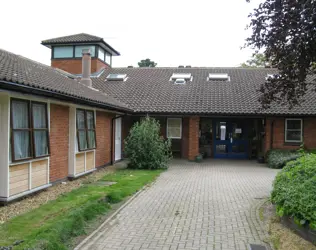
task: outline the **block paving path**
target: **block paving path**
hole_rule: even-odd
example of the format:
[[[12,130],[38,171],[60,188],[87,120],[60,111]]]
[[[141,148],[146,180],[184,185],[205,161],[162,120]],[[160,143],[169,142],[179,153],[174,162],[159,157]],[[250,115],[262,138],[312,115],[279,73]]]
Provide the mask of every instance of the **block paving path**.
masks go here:
[[[259,164],[253,161],[233,160],[211,160],[200,163],[194,163],[175,159],[168,170],[162,174],[153,185],[143,191],[130,202],[109,222],[100,227],[87,241],[77,247],[77,249],[171,249],[207,249],[220,250],[239,249],[244,250],[249,248],[249,243],[265,245],[269,249],[271,248],[265,242],[267,238],[267,233],[259,218],[259,207],[263,202],[263,198],[268,197],[272,187],[272,182],[278,170],[269,169],[263,164]]]

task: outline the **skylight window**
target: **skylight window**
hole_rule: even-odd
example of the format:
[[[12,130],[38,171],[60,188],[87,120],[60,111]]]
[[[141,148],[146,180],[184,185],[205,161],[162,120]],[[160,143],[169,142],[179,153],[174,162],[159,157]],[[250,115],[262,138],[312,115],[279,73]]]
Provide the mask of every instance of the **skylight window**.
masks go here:
[[[185,84],[186,82],[186,80],[182,78],[177,78],[179,79],[176,79],[174,83],[177,84],[182,85],[180,84]]]
[[[208,80],[209,81],[230,81],[230,78],[228,74],[224,73],[209,73]]]
[[[182,79],[187,80],[191,80],[192,74],[190,73],[173,73],[172,77],[171,75],[171,80]]]
[[[127,75],[125,74],[109,74],[106,79],[109,81],[125,81],[127,77]]]

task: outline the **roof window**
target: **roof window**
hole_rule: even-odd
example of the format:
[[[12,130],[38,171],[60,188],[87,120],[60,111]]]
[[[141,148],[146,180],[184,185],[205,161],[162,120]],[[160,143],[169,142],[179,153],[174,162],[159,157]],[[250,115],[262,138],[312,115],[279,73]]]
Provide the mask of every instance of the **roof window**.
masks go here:
[[[127,75],[125,74],[109,74],[106,79],[109,81],[125,81],[127,79]]]
[[[182,79],[187,80],[191,80],[192,76],[192,74],[190,73],[173,73],[173,75],[172,75],[170,80]]]
[[[186,80],[182,78],[179,78],[175,80],[174,83],[177,84],[185,84],[186,82]]]
[[[230,76],[228,74],[224,73],[209,73],[209,75],[207,79],[209,81],[230,81]]]

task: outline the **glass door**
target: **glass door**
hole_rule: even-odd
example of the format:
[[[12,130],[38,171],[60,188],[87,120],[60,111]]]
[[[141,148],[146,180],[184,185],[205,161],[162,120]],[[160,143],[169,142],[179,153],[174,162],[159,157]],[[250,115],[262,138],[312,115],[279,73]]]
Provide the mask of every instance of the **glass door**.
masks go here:
[[[247,158],[247,149],[248,145],[247,134],[247,125],[244,120],[239,119],[233,120],[224,120],[216,120],[214,123],[215,132],[214,145],[214,158]]]

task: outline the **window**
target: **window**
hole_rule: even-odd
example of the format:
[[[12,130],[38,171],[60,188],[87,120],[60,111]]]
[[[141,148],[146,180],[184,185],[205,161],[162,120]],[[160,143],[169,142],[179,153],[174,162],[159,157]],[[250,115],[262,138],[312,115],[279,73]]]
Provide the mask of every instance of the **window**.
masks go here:
[[[73,46],[63,46],[61,47],[54,47],[53,50],[53,58],[72,58],[73,56]]]
[[[126,79],[127,75],[125,74],[109,74],[106,79],[110,81],[124,81]]]
[[[228,74],[224,73],[210,73],[207,80],[210,81],[230,81],[230,76]]]
[[[49,155],[48,121],[47,114],[47,106],[45,103],[33,102],[25,100],[16,99],[12,99],[11,104],[11,157],[12,161],[16,161],[42,157]]]
[[[182,79],[187,80],[191,80],[192,75],[190,74],[192,73],[173,73],[172,77],[171,75],[171,80]]]
[[[181,139],[182,131],[182,119],[180,118],[168,118],[167,121],[167,137],[170,138],[177,139]]]
[[[303,132],[302,126],[303,122],[302,119],[286,119],[285,122],[285,142],[302,142],[302,138]]]
[[[78,147],[79,151],[82,151],[96,148],[95,128],[94,111],[92,111],[77,109],[76,119],[77,121],[77,135]]]
[[[105,58],[105,62],[110,65],[111,65],[111,54],[107,52],[106,51]]]
[[[85,46],[75,46],[75,57],[82,57],[82,50],[85,49],[90,49],[91,57],[95,57],[95,46],[93,45],[87,45]]]
[[[105,60],[105,53],[103,49],[101,48],[99,48],[98,54],[98,58],[103,61]]]

